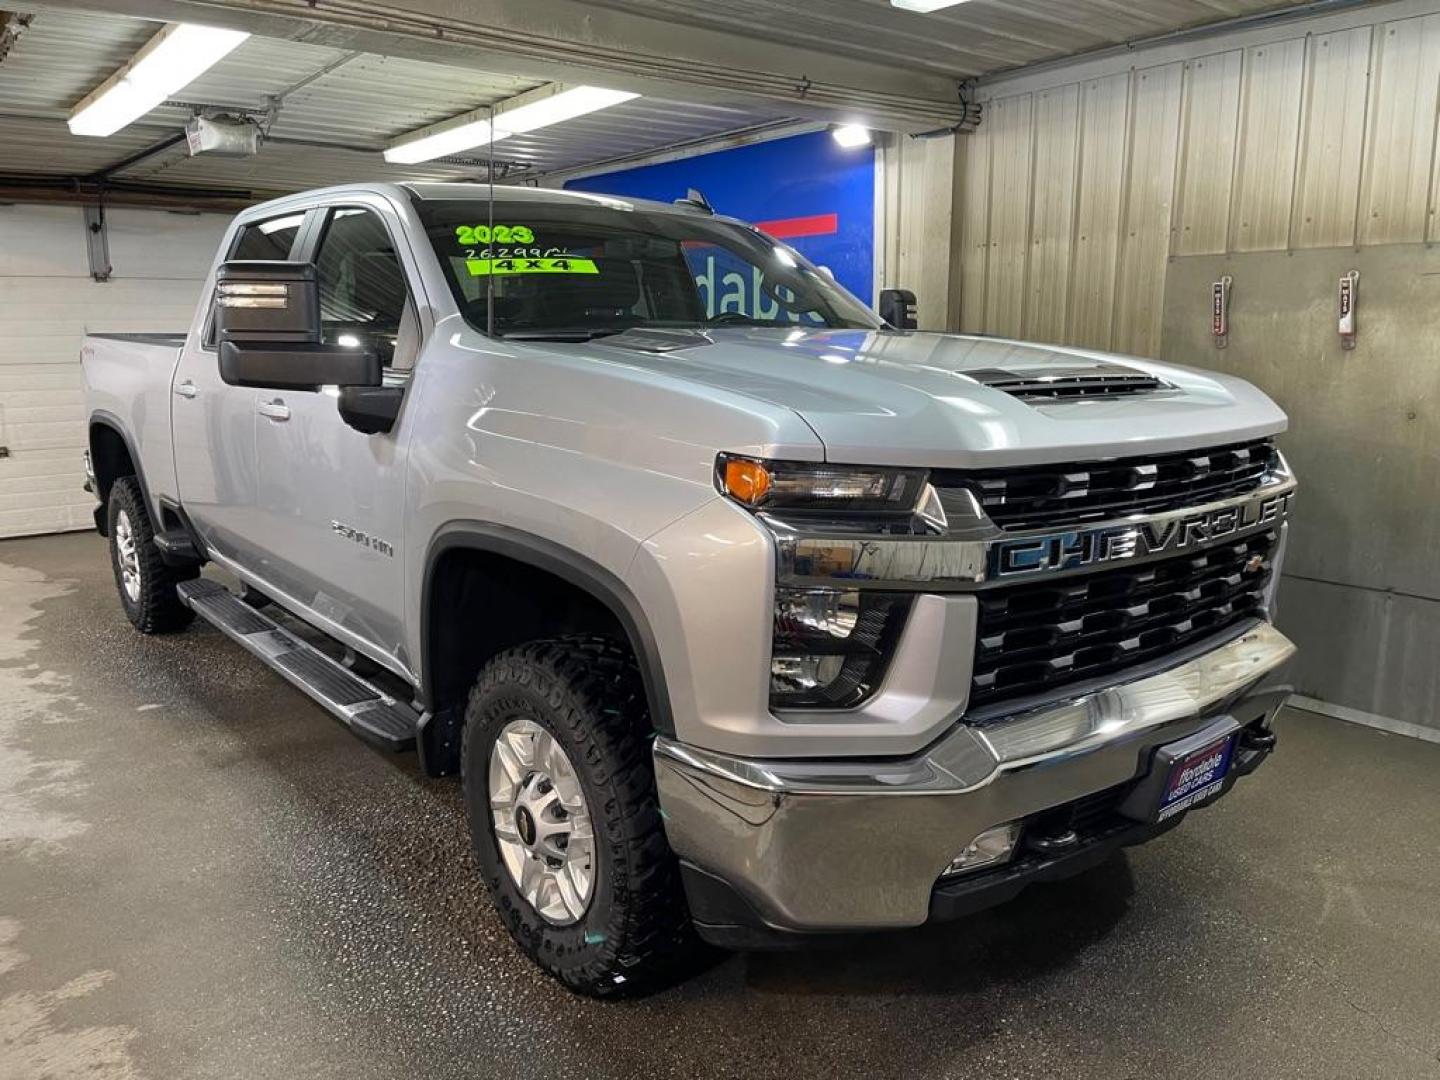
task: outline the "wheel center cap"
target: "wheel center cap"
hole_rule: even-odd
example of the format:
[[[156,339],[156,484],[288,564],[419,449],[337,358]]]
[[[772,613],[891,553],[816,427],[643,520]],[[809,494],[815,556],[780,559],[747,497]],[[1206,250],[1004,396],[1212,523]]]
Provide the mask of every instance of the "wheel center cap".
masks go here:
[[[515,815],[516,830],[522,843],[531,848],[536,840],[537,832],[535,819],[529,809],[524,806],[517,808]]]

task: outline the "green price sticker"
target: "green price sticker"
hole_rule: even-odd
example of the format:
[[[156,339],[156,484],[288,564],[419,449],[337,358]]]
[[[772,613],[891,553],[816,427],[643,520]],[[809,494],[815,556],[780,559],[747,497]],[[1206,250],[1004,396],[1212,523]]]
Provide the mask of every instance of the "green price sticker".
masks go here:
[[[504,276],[527,274],[599,274],[595,260],[567,257],[539,258],[466,259],[466,268],[471,277]]]
[[[518,224],[497,224],[493,226],[487,225],[458,225],[455,230],[458,243],[469,246],[491,244],[529,244],[534,242],[535,234],[530,227]]]

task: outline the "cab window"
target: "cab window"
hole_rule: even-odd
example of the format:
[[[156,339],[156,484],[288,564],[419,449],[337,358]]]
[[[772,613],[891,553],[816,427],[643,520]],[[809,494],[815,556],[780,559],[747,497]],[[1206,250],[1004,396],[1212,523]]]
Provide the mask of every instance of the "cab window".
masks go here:
[[[304,213],[300,212],[245,225],[240,231],[229,258],[235,260],[288,260],[291,256],[305,217]]]
[[[323,337],[327,343],[375,350],[386,367],[403,371],[413,364],[417,338],[414,306],[410,301],[401,264],[384,223],[373,211],[357,208],[339,208],[332,211],[315,258],[319,288]]]

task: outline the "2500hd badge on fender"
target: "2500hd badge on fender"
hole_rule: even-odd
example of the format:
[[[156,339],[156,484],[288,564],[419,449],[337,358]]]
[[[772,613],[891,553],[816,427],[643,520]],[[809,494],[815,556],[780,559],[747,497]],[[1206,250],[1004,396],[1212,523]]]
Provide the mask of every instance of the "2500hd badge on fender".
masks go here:
[[[508,929],[540,966],[586,994],[640,993],[685,973],[700,941],[745,949],[955,917],[1008,898],[1032,881],[1069,875],[1174,825],[1256,768],[1273,748],[1280,670],[1294,650],[1271,622],[1294,480],[1274,441],[1286,418],[1262,393],[1232,377],[1073,349],[908,330],[887,324],[787,245],[705,209],[531,189],[480,190],[469,185],[362,185],[309,192],[246,210],[227,232],[190,329],[173,335],[90,335],[83,348],[91,478],[124,612],[143,633],[179,630],[197,613],[377,747],[418,750],[426,773],[461,775],[478,862]]]

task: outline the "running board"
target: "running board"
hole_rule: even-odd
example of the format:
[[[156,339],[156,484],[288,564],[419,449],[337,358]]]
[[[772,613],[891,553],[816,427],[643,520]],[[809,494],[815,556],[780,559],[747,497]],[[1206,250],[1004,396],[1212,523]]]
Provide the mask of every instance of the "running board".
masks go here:
[[[417,711],[355,675],[339,663],[278,625],[274,620],[237,597],[219,582],[203,577],[177,585],[182,602],[300,689],[361,737],[381,749],[397,752],[413,748],[421,718]]]

